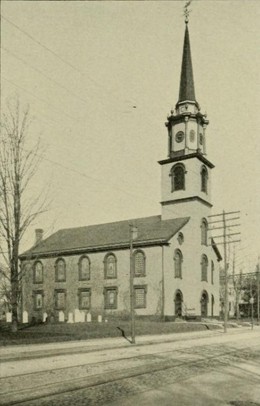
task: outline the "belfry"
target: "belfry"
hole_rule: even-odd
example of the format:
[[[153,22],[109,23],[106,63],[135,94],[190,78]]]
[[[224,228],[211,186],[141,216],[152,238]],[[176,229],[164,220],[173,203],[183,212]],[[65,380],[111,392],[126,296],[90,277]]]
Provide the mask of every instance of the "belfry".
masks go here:
[[[174,111],[172,110],[165,124],[168,131],[168,158],[159,162],[162,166],[162,214],[163,218],[169,218],[169,206],[178,216],[180,204],[181,204],[180,215],[189,215],[193,213],[194,202],[203,204],[209,208],[211,207],[210,192],[210,171],[214,166],[206,157],[206,130],[209,123],[206,114],[202,114],[198,103],[195,96],[195,89],[192,64],[190,40],[188,26],[188,19],[186,19],[180,82],[179,93],[179,98]],[[163,209],[167,207],[167,211]]]

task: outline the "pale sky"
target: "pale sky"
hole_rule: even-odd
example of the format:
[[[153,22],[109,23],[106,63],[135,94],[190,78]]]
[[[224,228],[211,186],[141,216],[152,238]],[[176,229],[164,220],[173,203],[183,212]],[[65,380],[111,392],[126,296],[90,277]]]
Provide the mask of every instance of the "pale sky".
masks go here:
[[[5,100],[18,94],[23,104],[29,103],[34,121],[31,133],[36,137],[40,134],[45,150],[45,157],[35,178],[34,191],[49,188],[50,207],[47,214],[39,217],[26,236],[22,248],[27,248],[34,242],[34,228],[44,228],[46,236],[59,229],[155,215],[161,213],[160,165],[156,162],[167,157],[167,132],[164,125],[167,115],[178,100],[180,72],[184,32],[183,1],[110,2],[66,1],[2,1],[1,48],[1,69],[2,107]],[[203,112],[207,112],[210,123],[207,132],[207,158],[214,164],[212,192],[213,213],[241,210],[241,243],[236,245],[238,269],[254,270],[260,250],[260,206],[259,201],[260,153],[259,143],[260,113],[259,79],[260,65],[260,1],[199,1],[193,0],[189,26],[196,97]]]

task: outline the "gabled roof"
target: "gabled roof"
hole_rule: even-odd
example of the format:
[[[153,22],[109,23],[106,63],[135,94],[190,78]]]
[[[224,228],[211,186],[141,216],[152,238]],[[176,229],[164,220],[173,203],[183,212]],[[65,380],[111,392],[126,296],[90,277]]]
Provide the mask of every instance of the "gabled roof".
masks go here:
[[[161,215],[149,217],[110,223],[73,228],[60,230],[27,251],[20,255],[20,259],[69,254],[84,252],[91,252],[109,250],[129,247],[130,233],[130,223],[134,224],[138,230],[138,235],[134,242],[134,247],[152,245],[167,244],[170,239],[189,221],[189,217],[166,220],[161,220]]]

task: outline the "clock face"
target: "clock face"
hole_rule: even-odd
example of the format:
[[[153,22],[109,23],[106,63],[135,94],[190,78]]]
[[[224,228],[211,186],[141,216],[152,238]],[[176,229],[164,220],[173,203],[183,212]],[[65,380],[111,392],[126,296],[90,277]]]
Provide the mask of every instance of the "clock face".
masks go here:
[[[176,141],[177,142],[179,143],[182,142],[184,138],[184,134],[183,131],[179,131],[179,133],[178,131],[175,137]]]

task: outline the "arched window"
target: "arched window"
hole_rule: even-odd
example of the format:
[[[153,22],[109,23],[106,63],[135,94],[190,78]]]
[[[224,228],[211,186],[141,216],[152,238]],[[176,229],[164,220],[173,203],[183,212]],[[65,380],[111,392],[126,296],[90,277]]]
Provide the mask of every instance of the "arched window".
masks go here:
[[[201,244],[203,245],[207,245],[207,239],[208,225],[207,220],[204,218],[203,217],[201,224]]]
[[[182,310],[183,296],[181,291],[179,290],[178,289],[175,293],[174,301],[175,303],[175,316],[180,317],[182,316]]]
[[[116,278],[117,276],[117,262],[116,257],[113,253],[109,253],[105,256],[104,263],[104,273],[105,279],[109,279]]]
[[[64,259],[63,258],[59,258],[56,260],[55,267],[55,278],[56,282],[61,282],[66,281],[66,264]]]
[[[208,180],[208,172],[206,167],[204,166],[202,166],[201,171],[201,191],[207,193],[208,185],[207,186]]]
[[[208,259],[207,256],[203,254],[202,256],[201,263],[201,279],[202,281],[206,281],[208,280],[207,277]]]
[[[214,284],[214,263],[215,262],[211,261],[211,284]]]
[[[215,301],[213,293],[211,296],[211,316],[214,317],[214,305]]]
[[[90,278],[90,261],[88,257],[86,256],[82,256],[79,260],[78,264],[79,276],[79,280],[89,280]]]
[[[185,166],[182,164],[177,164],[172,167],[170,175],[172,179],[172,193],[173,191],[184,190],[185,188]]]
[[[134,276],[138,277],[139,276],[145,276],[145,255],[143,251],[139,250],[138,250],[134,252]]]
[[[34,283],[43,283],[43,266],[41,262],[40,261],[36,261],[34,264]]]
[[[176,249],[174,255],[174,264],[175,278],[182,278],[182,265],[183,257],[181,251],[178,249]]]

